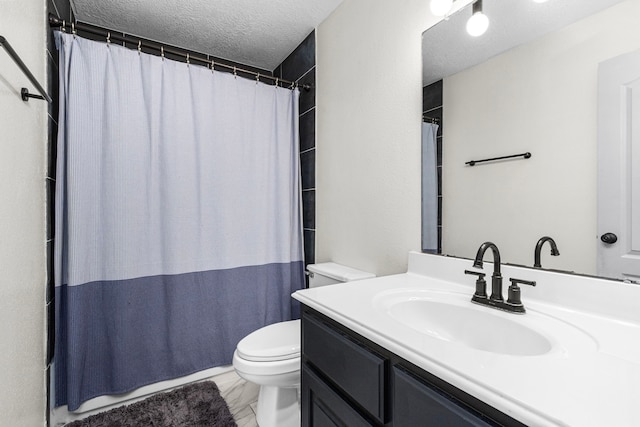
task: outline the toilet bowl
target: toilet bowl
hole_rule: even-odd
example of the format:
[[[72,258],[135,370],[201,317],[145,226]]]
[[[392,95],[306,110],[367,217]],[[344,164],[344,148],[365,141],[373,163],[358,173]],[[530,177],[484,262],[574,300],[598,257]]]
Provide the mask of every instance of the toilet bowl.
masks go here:
[[[238,375],[248,381],[260,386],[256,418],[259,427],[300,427],[299,401],[298,396],[300,385],[300,320],[294,320],[268,325],[248,335],[239,342],[233,356],[233,365]]]
[[[299,395],[300,389],[300,319],[271,324],[259,329],[248,335],[239,342],[233,356],[233,367],[241,378],[260,386],[256,416],[259,427],[300,427]],[[375,277],[376,275],[333,263],[308,265],[309,275],[309,288]]]

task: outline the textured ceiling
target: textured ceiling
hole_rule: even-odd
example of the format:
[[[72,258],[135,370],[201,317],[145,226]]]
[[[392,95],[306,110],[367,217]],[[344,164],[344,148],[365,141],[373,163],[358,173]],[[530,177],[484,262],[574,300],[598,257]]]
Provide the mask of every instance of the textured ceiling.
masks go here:
[[[207,54],[267,70],[274,70],[343,0],[70,0],[77,20],[117,31]]]
[[[536,3],[531,0],[483,0],[483,12],[491,19],[488,31],[482,36],[475,38],[466,33],[466,22],[471,13],[471,7],[466,7],[423,33],[423,81],[425,85],[478,64],[513,47],[529,42],[543,35],[556,30],[615,4],[623,0],[550,0],[545,3]],[[457,4],[467,0],[457,0]]]

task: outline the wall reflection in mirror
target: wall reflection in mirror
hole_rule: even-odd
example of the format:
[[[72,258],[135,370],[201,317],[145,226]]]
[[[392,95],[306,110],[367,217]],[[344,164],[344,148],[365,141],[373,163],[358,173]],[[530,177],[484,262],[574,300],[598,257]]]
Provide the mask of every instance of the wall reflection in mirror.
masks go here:
[[[437,118],[438,220],[436,226],[438,252],[472,259],[482,241],[493,241],[499,246],[504,262],[533,267],[536,247],[543,236],[552,237],[561,255],[551,256],[551,245],[543,245],[539,260],[543,268],[610,277],[640,279],[640,261],[620,272],[619,262],[602,260],[602,253],[610,250],[620,259],[619,248],[626,248],[627,259],[640,255],[640,230],[633,236],[633,217],[640,218],[640,197],[617,203],[607,199],[608,206],[602,206],[602,193],[619,194],[639,193],[640,184],[630,185],[640,174],[627,171],[617,185],[624,187],[611,190],[602,186],[604,167],[600,132],[611,122],[619,123],[621,111],[609,112],[602,103],[601,65],[640,50],[640,0],[550,0],[546,2],[483,0],[483,10],[492,23],[481,37],[470,37],[464,28],[472,7],[465,7],[423,33],[423,91],[425,123]],[[628,129],[622,140],[608,143],[623,154],[637,141],[629,139],[634,127],[640,126],[640,117],[629,114]],[[602,224],[603,212],[611,211],[616,203],[627,209],[619,222]],[[472,160],[492,158],[527,152],[533,154],[527,160],[522,157],[478,164],[472,167],[464,163]],[[619,241],[614,244],[602,242],[601,237],[608,232],[615,233]],[[631,85],[625,88],[635,100],[635,87]],[[631,164],[633,159],[621,162]]]

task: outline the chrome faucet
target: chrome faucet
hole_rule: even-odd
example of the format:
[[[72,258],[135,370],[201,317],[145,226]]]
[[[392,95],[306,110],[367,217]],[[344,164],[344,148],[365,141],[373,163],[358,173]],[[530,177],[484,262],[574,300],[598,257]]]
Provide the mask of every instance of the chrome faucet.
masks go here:
[[[492,276],[492,286],[490,298],[486,295],[486,283],[484,279],[485,274],[469,270],[465,270],[465,274],[469,274],[477,276],[476,289],[471,302],[488,306],[494,308],[510,312],[524,314],[525,310],[520,298],[520,289],[518,284],[524,284],[532,286],[537,284],[533,281],[510,278],[511,284],[508,290],[508,299],[505,303],[502,293],[502,280],[500,254],[496,245],[491,242],[485,242],[480,247],[477,252],[473,265],[476,268],[483,268],[483,258],[486,250],[490,248],[493,253],[493,258],[494,268]]]
[[[556,243],[553,238],[547,236],[543,236],[545,237],[540,238],[537,243],[535,248],[534,257],[534,267],[541,268],[541,249],[545,242],[549,242],[551,246],[551,255],[556,256],[560,255]]]

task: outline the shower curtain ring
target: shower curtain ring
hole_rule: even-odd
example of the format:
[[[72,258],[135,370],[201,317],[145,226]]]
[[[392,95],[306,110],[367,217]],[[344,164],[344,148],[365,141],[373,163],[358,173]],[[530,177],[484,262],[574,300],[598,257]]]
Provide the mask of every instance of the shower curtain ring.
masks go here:
[[[140,56],[141,52],[141,40],[139,40],[138,45],[138,53]]]
[[[75,38],[76,34],[75,24],[72,20],[71,27],[72,25],[72,33],[74,36]]]
[[[213,60],[211,60],[211,69],[212,73],[213,73],[215,66],[215,61]]]
[[[111,42],[110,37],[110,32],[108,32],[107,39],[106,38],[107,46],[109,47]]]
[[[237,76],[237,69],[235,65],[233,68],[233,73],[235,79]]]
[[[163,61],[165,57],[164,52],[164,48],[165,47],[161,46],[161,57]]]
[[[64,19],[62,22],[62,31],[66,33],[66,22]]]
[[[278,87],[279,79],[277,76],[275,79],[275,86]]]
[[[257,85],[260,81],[260,75],[261,74],[257,73],[256,78],[256,83]]]
[[[186,55],[186,62],[189,67],[190,64],[190,56],[188,52]]]

